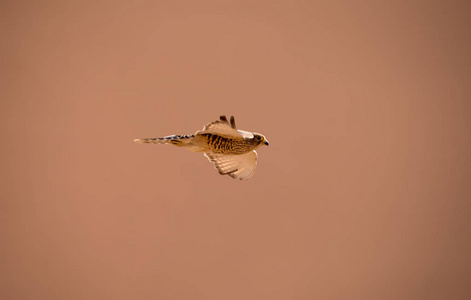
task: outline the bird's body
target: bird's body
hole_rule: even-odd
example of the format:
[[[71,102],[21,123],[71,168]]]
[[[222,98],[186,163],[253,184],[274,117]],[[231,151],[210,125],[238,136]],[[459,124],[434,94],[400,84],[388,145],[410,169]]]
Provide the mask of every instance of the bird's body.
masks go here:
[[[210,150],[210,152],[223,154],[230,155],[238,155],[246,153],[254,149],[256,145],[255,145],[249,140],[242,139],[238,138],[230,138],[215,134],[207,133],[201,134],[205,138]]]
[[[219,120],[211,123],[206,126],[201,130],[192,135],[173,135],[160,138],[147,138],[133,140],[137,143],[171,144],[179,147],[183,147],[188,150],[194,152],[202,152],[210,161],[214,163],[220,174],[224,175],[227,174],[234,178],[248,180],[252,177],[256,167],[257,161],[257,152],[254,150],[263,145],[268,145],[268,142],[263,135],[240,130],[236,129],[234,117],[231,117],[230,124],[225,116],[221,116]]]

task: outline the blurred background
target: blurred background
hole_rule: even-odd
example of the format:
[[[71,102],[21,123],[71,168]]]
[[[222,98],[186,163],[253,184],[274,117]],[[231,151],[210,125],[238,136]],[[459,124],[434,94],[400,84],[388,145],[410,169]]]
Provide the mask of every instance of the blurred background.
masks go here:
[[[471,257],[471,184],[471,68],[470,1],[93,1],[3,1],[0,6],[1,49],[0,90],[1,110],[0,299],[470,299]],[[257,173],[246,183],[219,174],[204,156],[171,146],[133,144],[134,138],[193,133],[223,114],[236,116],[238,128],[265,134],[271,145],[260,149]]]

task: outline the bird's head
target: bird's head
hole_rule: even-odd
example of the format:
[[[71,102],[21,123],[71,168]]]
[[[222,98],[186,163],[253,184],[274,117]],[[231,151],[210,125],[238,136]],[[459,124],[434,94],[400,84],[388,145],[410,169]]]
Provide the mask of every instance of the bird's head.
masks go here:
[[[254,137],[255,138],[253,138],[257,146],[267,145],[268,147],[269,143],[265,137],[261,134],[257,133],[253,133]]]

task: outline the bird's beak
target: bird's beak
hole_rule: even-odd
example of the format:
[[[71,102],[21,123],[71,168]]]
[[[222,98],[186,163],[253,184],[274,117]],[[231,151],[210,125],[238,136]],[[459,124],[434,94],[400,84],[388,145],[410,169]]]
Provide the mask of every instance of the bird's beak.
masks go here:
[[[267,145],[268,147],[269,143],[266,139],[265,141],[265,145]]]

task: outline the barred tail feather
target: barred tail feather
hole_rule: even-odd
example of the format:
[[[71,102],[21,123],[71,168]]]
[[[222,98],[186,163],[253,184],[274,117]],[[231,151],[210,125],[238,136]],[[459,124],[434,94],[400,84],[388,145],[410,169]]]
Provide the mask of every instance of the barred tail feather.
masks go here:
[[[194,135],[170,135],[172,136],[168,136],[159,138],[147,138],[135,139],[134,142],[143,144],[143,143],[164,144],[172,144],[178,146],[182,146],[188,142],[189,142],[192,137],[194,137]]]
[[[163,144],[171,143],[170,142],[169,140],[165,140],[161,138],[142,138],[140,139],[135,139],[134,142],[137,143],[143,144],[146,143]]]

